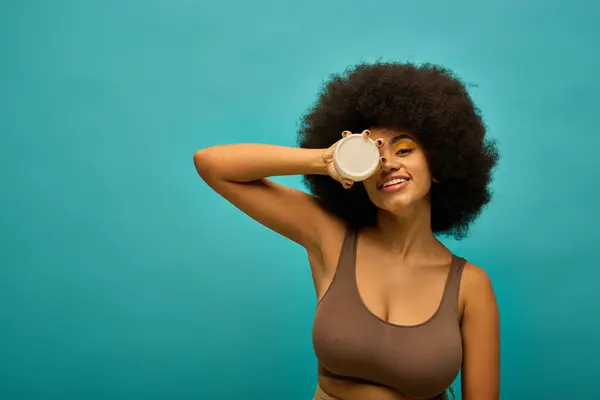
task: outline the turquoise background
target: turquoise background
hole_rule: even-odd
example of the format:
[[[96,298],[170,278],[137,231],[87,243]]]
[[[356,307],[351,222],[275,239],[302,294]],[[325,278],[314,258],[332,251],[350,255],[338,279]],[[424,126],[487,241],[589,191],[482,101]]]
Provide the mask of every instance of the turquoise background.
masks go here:
[[[599,6],[590,1],[419,2],[415,1],[222,1],[151,0],[143,1],[23,1],[0,4],[0,227],[0,399],[310,399],[316,385],[316,365],[311,342],[311,326],[316,298],[303,250],[257,224],[208,189],[197,176],[191,159],[195,150],[213,144],[247,141],[294,145],[298,119],[314,99],[322,80],[354,63],[380,59],[441,63],[474,85],[472,95],[482,109],[492,137],[498,139],[503,157],[494,182],[495,199],[464,242],[446,241],[453,250],[485,268],[493,279],[502,313],[502,399],[577,399],[597,396],[600,314],[598,245],[600,144],[597,114],[600,104]],[[302,188],[297,176],[280,181]]]

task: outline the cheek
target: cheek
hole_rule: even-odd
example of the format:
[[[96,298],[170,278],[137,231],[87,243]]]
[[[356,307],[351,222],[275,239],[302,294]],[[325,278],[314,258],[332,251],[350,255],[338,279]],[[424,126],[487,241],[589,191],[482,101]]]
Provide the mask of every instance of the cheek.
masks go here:
[[[420,194],[424,194],[430,190],[431,186],[432,177],[426,161],[421,157],[416,157],[405,161],[404,165],[411,176],[416,189]]]
[[[427,179],[430,177],[430,173],[427,161],[421,154],[415,154],[415,157],[407,157],[403,160],[402,164],[411,175],[415,178],[423,179]]]
[[[420,191],[427,191],[430,189],[431,185],[431,175],[428,169],[427,168],[423,168],[418,170],[413,175],[413,177],[415,182]]]
[[[426,167],[415,168],[413,174],[414,178],[420,182],[421,183],[425,182],[429,182],[431,179],[431,175],[429,169],[425,166]]]

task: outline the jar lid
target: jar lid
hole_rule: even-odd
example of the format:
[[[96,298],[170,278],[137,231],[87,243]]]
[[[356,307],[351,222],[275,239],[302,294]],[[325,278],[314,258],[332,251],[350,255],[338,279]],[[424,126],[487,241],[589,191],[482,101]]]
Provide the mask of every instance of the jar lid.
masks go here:
[[[377,170],[380,159],[380,153],[378,148],[373,140],[360,134],[350,134],[339,141],[335,148],[333,159],[334,165],[339,174],[344,178],[357,182],[365,180],[369,177]]]

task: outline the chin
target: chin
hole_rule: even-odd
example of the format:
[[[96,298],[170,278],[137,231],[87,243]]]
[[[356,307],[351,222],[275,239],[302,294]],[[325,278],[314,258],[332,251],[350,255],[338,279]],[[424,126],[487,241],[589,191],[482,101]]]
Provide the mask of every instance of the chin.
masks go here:
[[[384,199],[380,199],[375,203],[380,208],[391,213],[395,214],[404,210],[411,207],[414,202],[410,197],[406,196],[391,196]]]
[[[415,196],[414,193],[405,192],[389,193],[382,198],[381,196],[376,203],[378,207],[392,214],[398,215],[403,214],[406,210],[415,208],[425,201],[425,196]]]
[[[384,209],[388,212],[395,215],[400,215],[404,214],[407,210],[412,209],[414,205],[414,203],[408,202],[395,202],[391,204],[390,203],[386,204]]]

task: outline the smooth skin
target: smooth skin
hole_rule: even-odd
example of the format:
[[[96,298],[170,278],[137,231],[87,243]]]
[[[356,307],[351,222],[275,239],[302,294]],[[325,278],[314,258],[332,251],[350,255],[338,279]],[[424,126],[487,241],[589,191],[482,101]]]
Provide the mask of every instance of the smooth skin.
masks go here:
[[[431,232],[430,188],[437,180],[431,175],[424,152],[410,132],[402,132],[374,127],[361,133],[376,139],[382,157],[377,172],[363,182],[357,183],[342,178],[333,165],[333,151],[337,143],[326,149],[304,149],[264,144],[240,144],[215,146],[197,151],[194,155],[194,163],[201,178],[214,190],[245,213],[265,226],[306,248],[318,300],[323,296],[333,278],[346,229],[345,223],[322,208],[318,200],[305,192],[278,184],[268,178],[275,176],[315,174],[328,175],[346,188],[356,184],[363,184],[371,200],[378,208],[377,225],[359,231],[356,266],[356,277],[360,295],[366,306],[379,317],[395,324],[414,325],[427,320],[436,310],[440,302],[451,258],[451,252]],[[490,279],[483,269],[467,261],[462,277],[458,303],[463,341],[462,394],[464,400],[498,400],[500,373],[499,311]],[[319,376],[319,384],[324,391],[340,399],[405,400],[409,398],[389,388]],[[395,176],[409,177],[409,183],[399,190],[382,190],[383,183]],[[343,137],[351,133],[345,130]]]

